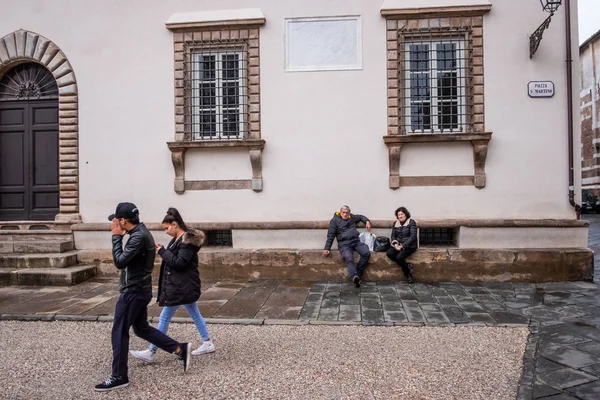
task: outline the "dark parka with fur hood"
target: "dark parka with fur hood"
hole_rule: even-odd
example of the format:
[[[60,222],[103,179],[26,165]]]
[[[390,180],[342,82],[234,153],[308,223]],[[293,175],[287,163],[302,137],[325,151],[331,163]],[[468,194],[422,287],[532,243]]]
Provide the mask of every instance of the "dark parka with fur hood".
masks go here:
[[[198,266],[198,253],[204,240],[204,236],[203,232],[189,228],[188,231],[178,239],[173,238],[166,248],[161,248],[158,253],[162,259],[159,278],[158,296],[157,301],[160,306],[174,306],[192,303],[197,301],[200,296],[200,278]]]

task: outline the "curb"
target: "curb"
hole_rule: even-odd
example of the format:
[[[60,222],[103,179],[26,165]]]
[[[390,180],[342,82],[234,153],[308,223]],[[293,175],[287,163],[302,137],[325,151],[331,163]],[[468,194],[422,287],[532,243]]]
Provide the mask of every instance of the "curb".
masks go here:
[[[248,325],[277,325],[300,326],[308,325],[329,326],[365,326],[394,327],[447,327],[451,328],[462,327],[503,327],[507,328],[524,327],[531,326],[527,324],[500,324],[488,325],[484,323],[477,322],[465,324],[416,322],[365,321],[351,321],[302,319],[255,319],[233,318],[203,318],[207,324]],[[81,322],[111,322],[115,319],[113,315],[102,315],[98,316],[92,315],[48,314],[0,314],[0,321],[27,321],[31,322],[40,321],[47,322],[58,321]],[[189,324],[194,323],[192,319],[188,317],[174,317],[170,323],[178,323]],[[152,317],[147,320],[153,323],[158,323],[159,317]]]
[[[522,373],[520,378],[516,400],[529,400],[533,398],[533,389],[535,376],[537,352],[539,344],[539,323],[533,323],[529,326],[530,331],[523,357],[523,362]]]

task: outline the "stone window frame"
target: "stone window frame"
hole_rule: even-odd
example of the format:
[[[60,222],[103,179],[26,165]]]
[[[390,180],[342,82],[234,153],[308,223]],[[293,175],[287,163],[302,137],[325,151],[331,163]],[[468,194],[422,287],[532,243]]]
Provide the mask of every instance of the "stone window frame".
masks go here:
[[[266,141],[261,138],[260,99],[260,28],[267,21],[264,17],[244,18],[229,20],[219,20],[166,23],[167,29],[173,32],[174,49],[175,127],[175,140],[167,143],[171,156],[175,174],[174,181],[174,192],[182,194],[187,190],[228,190],[251,189],[257,193],[263,190],[262,169],[262,153]],[[202,43],[213,49],[218,48],[220,41],[234,40],[246,55],[248,76],[244,77],[247,81],[249,103],[245,112],[248,128],[246,137],[233,139],[201,140],[193,140],[190,124],[186,122],[185,108],[187,87],[185,57],[190,51],[202,48]],[[239,180],[203,180],[193,181],[185,179],[185,156],[189,149],[208,151],[215,148],[239,148],[247,148],[252,169],[252,178]]]
[[[55,217],[55,221],[76,223],[82,221],[79,206],[79,155],[78,90],[76,78],[72,66],[64,53],[54,42],[35,32],[20,29],[5,36],[0,39],[0,75],[17,65],[26,62],[35,62],[45,67],[52,75],[56,81],[59,93],[58,97],[59,149],[59,213]]]
[[[434,7],[399,9],[382,9],[381,14],[386,20],[387,80],[387,133],[383,138],[388,149],[389,161],[389,187],[395,190],[402,186],[474,186],[479,189],[486,186],[485,164],[488,145],[492,133],[485,130],[484,109],[483,33],[483,15],[490,11],[491,5],[486,5]],[[466,106],[468,110],[466,123],[467,129],[464,133],[407,133],[403,130],[404,106],[402,102],[404,98],[404,85],[405,62],[403,56],[403,46],[416,34],[431,34],[442,37],[457,31],[462,31],[469,46],[465,51],[469,53],[469,60],[467,82]],[[473,148],[474,176],[420,176],[400,177],[400,156],[403,145],[407,143],[439,143],[442,142],[470,142]]]

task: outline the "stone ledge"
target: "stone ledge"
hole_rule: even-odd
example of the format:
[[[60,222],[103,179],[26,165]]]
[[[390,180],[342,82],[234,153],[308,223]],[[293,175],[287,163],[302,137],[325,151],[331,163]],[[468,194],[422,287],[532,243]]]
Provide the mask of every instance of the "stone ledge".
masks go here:
[[[414,277],[417,281],[434,282],[551,282],[591,280],[593,276],[593,252],[587,248],[567,249],[469,249],[447,248],[421,248],[408,259],[415,267]],[[202,279],[283,279],[313,281],[319,280],[344,281],[348,280],[346,268],[338,251],[333,251],[329,257],[322,257],[322,250],[300,250],[294,249],[282,250],[206,249],[198,253]],[[405,281],[400,268],[389,260],[384,253],[372,253],[368,268],[365,272],[364,280],[391,281]],[[118,272],[111,262],[98,266],[98,275],[117,276]],[[159,267],[154,269],[153,276],[157,278]]]
[[[442,228],[475,227],[589,227],[589,222],[585,220],[569,219],[416,219],[419,228]],[[311,220],[309,221],[266,221],[262,222],[244,221],[222,222],[191,222],[186,224],[191,227],[204,230],[239,229],[250,230],[305,229],[328,229],[330,220]],[[110,223],[106,222],[99,223],[79,223],[71,226],[71,231],[110,231]],[[370,220],[374,228],[391,228],[395,221],[389,220]],[[145,223],[149,230],[163,230],[162,224],[153,222]]]

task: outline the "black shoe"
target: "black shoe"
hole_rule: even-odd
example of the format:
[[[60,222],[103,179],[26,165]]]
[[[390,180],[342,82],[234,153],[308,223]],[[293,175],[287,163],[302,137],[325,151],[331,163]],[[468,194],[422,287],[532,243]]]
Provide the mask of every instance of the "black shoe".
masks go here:
[[[119,377],[111,376],[103,382],[95,386],[95,391],[108,391],[121,388],[127,387],[129,384],[128,377]]]
[[[407,277],[407,282],[408,284],[412,284],[414,281],[414,279],[411,273],[409,273]]]
[[[413,272],[413,267],[412,263],[407,263],[408,269],[409,271],[407,277],[407,282],[410,284],[414,282],[414,279],[412,274]]]
[[[356,288],[360,288],[361,284],[361,280],[360,280],[359,276],[354,276],[353,281],[354,284]]]
[[[181,353],[177,354],[179,359],[182,363],[184,368],[184,372],[188,371],[191,359],[191,343],[180,344],[180,352]]]

